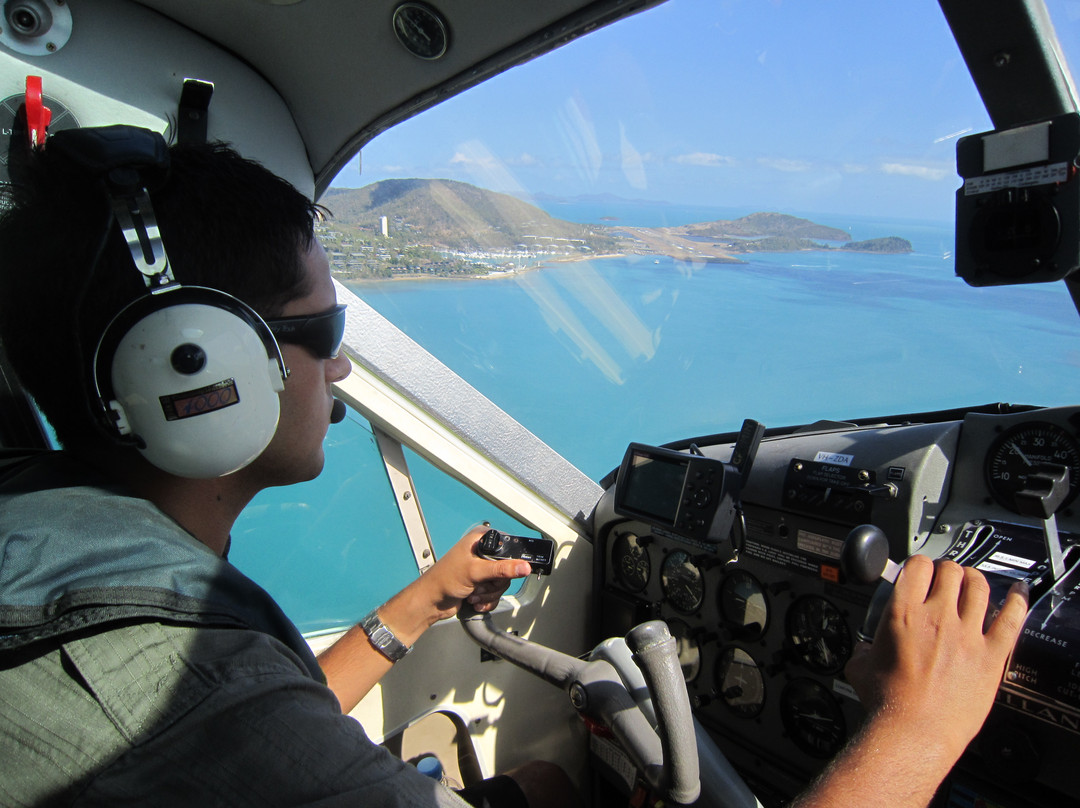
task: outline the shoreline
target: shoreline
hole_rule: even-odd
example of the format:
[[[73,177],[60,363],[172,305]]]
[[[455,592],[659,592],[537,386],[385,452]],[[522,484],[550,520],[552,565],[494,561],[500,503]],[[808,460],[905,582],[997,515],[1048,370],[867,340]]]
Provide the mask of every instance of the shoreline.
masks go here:
[[[420,274],[399,275],[388,278],[345,278],[331,270],[335,278],[345,285],[395,284],[405,282],[460,282],[505,280],[547,268],[553,265],[580,263],[594,260],[625,259],[636,256],[643,260],[665,258],[675,261],[736,266],[746,266],[751,262],[738,256],[744,256],[748,259],[759,251],[750,251],[735,253],[719,250],[685,252],[673,249],[668,251],[622,252],[591,255],[571,255],[546,259],[528,266],[507,270],[492,269],[483,274],[441,275]],[[807,252],[831,252],[873,255],[906,255],[911,251],[891,253],[872,250],[857,250],[828,247],[779,251],[761,251],[760,254],[781,255],[790,255]]]
[[[607,253],[598,255],[578,256],[566,256],[558,258],[550,258],[531,265],[510,270],[491,270],[484,274],[458,275],[433,275],[427,274],[399,275],[388,278],[346,278],[336,274],[332,267],[332,275],[343,284],[369,284],[425,281],[456,281],[460,282],[475,281],[501,280],[511,278],[544,269],[555,264],[581,263],[586,261],[629,257],[627,253]]]

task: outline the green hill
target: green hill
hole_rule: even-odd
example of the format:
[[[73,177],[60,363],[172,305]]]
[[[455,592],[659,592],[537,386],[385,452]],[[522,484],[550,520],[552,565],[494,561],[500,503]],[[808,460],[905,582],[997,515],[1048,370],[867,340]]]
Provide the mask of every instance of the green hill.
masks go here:
[[[718,238],[755,239],[769,237],[797,240],[820,240],[846,242],[851,240],[850,234],[843,230],[818,224],[809,220],[775,212],[759,212],[733,220],[722,220],[688,225],[671,229],[675,232],[688,236]]]
[[[891,236],[843,244],[840,249],[863,252],[873,252],[893,254],[909,253],[913,251],[911,242],[900,237]]]
[[[538,208],[512,196],[483,189],[458,181],[427,179],[383,180],[359,189],[330,189],[320,202],[334,214],[329,225],[380,233],[380,218],[386,216],[390,235],[418,239],[439,249],[466,252],[480,251],[487,252],[544,246],[605,253],[616,248],[616,241],[602,228],[567,222],[552,217]]]

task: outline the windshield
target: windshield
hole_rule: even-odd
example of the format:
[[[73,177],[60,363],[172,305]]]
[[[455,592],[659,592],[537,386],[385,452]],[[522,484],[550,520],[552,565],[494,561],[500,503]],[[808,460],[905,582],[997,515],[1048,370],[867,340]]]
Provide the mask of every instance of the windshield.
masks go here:
[[[1062,283],[973,289],[954,276],[955,147],[958,137],[992,128],[937,4],[670,1],[501,75],[379,136],[338,178],[323,202],[336,214],[323,236],[340,280],[594,479],[612,469],[630,440],[655,443],[734,430],[748,416],[771,426],[932,410],[1001,401],[1051,405],[1077,401],[1080,319]],[[1076,39],[1068,3],[1054,6],[1066,55]]]

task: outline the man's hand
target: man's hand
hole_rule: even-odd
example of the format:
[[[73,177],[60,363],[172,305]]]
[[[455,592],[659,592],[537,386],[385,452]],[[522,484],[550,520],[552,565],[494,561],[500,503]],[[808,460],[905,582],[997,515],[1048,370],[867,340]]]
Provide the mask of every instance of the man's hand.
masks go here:
[[[490,528],[480,526],[470,530],[414,584],[426,591],[433,607],[433,621],[455,615],[465,600],[479,613],[493,610],[512,579],[529,575],[532,567],[527,561],[510,559],[498,560],[485,559],[477,554],[476,547],[482,537]]]
[[[837,756],[810,790],[794,803],[799,808],[838,808],[855,805],[865,808],[921,808],[929,803],[939,785],[986,720],[1009,657],[1026,617],[1027,593],[1023,583],[1013,584],[999,613],[984,634],[990,587],[981,572],[949,561],[933,561],[923,556],[913,556],[905,563],[871,645],[861,642],[845,670],[867,711],[866,722],[848,746]]]
[[[479,612],[493,610],[512,579],[531,574],[531,564],[520,560],[489,560],[476,555],[475,548],[488,527],[476,527],[467,532],[433,567],[412,582],[378,609],[379,617],[407,647],[413,645],[426,630],[438,620],[453,616],[466,601]],[[371,645],[362,629],[357,625],[319,656],[320,665],[344,712],[349,712],[391,667],[391,663]]]
[[[958,758],[981,727],[993,703],[1008,658],[1023,625],[1027,609],[1026,588],[1021,583],[1010,590],[1004,606],[985,634],[983,628],[991,590],[982,572],[947,561],[934,562],[924,556],[914,556],[906,561],[871,645],[861,644],[845,671],[870,716],[885,715],[891,720],[922,728],[925,737],[934,739],[952,759]]]

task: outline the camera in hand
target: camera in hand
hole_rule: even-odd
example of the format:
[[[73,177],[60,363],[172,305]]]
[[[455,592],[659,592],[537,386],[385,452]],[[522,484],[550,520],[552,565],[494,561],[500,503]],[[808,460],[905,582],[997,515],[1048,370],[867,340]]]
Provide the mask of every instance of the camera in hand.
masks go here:
[[[505,559],[519,559],[527,561],[531,564],[533,572],[539,575],[550,574],[553,568],[554,552],[554,541],[548,539],[517,536],[506,534],[492,528],[485,533],[477,547],[477,553],[483,557],[494,560]]]

